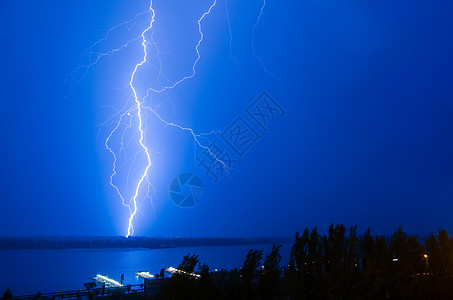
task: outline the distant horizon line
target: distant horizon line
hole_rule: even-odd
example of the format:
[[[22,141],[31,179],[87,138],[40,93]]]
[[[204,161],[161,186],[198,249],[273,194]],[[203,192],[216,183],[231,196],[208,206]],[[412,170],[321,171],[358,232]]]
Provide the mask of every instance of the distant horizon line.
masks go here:
[[[24,238],[28,239],[45,238],[100,238],[115,238],[134,239],[138,238],[161,239],[222,239],[275,239],[273,238],[284,239],[289,238],[293,239],[295,236],[271,236],[273,235],[265,236],[204,236],[151,236],[143,235],[131,236],[127,237],[124,235],[0,235],[0,239],[7,238]]]

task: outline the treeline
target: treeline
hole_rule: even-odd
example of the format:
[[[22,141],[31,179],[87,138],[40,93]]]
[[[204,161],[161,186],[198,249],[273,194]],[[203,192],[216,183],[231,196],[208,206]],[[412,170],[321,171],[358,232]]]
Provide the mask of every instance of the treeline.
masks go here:
[[[148,248],[152,249],[182,247],[214,246],[261,244],[284,243],[286,239],[278,238],[187,238],[161,238],[139,237],[47,237],[33,238],[13,237],[0,237],[0,250],[37,249],[93,249],[116,248]]]
[[[319,234],[316,227],[296,234],[289,261],[283,268],[279,251],[281,246],[275,245],[267,256],[263,258],[263,250],[252,249],[248,252],[242,268],[211,273],[208,265],[199,263],[198,255],[186,255],[178,268],[188,273],[193,273],[198,264],[199,279],[186,275],[175,275],[165,283],[161,292],[151,298],[156,299],[312,299],[453,299],[453,240],[444,229],[435,234],[430,234],[422,243],[416,235],[408,235],[400,227],[391,237],[381,236],[373,236],[369,230],[358,236],[356,227],[352,227],[347,230],[344,225],[331,225],[326,235]]]

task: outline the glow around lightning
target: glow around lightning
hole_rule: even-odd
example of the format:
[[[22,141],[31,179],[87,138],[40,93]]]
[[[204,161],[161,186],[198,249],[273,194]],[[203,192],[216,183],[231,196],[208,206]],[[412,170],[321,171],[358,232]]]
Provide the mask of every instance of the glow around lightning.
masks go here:
[[[145,143],[145,133],[143,127],[142,110],[150,110],[161,122],[168,126],[172,126],[184,131],[189,132],[198,146],[206,150],[219,162],[226,168],[225,164],[213,154],[209,148],[201,143],[199,139],[203,134],[196,134],[193,129],[182,126],[172,122],[168,122],[157,113],[156,110],[148,106],[144,106],[145,99],[150,96],[152,92],[157,93],[161,93],[174,88],[186,80],[193,78],[196,74],[196,66],[201,57],[199,49],[204,37],[201,23],[206,16],[210,14],[217,0],[214,0],[212,4],[209,8],[201,17],[198,21],[198,29],[200,37],[195,47],[197,58],[193,64],[191,74],[183,77],[171,85],[166,86],[159,90],[155,89],[149,88],[143,98],[140,98],[134,85],[134,80],[141,66],[147,63],[148,55],[148,45],[150,44],[145,35],[152,29],[155,18],[155,12],[153,8],[152,1],[150,1],[149,11],[151,12],[151,20],[148,27],[142,32],[141,36],[143,51],[143,58],[135,67],[131,75],[129,85],[133,93],[133,97],[135,104],[131,109],[120,115],[120,119],[116,126],[107,138],[105,145],[114,157],[113,172],[110,178],[110,183],[114,188],[121,199],[123,204],[129,209],[130,216],[129,216],[127,233],[126,238],[134,233],[133,222],[138,210],[138,199],[140,191],[144,185],[148,185],[148,193],[150,184],[147,180],[151,166],[151,162],[150,151]],[[145,153],[147,164],[138,182],[135,187],[135,193],[129,203],[125,200],[119,188],[113,183],[113,179],[116,174],[116,166],[117,158],[115,153],[109,145],[109,141],[112,136],[118,129],[125,116],[131,117],[135,110],[138,120],[139,142],[140,146]],[[151,43],[156,47],[155,43]],[[121,143],[123,146],[123,138]]]
[[[203,20],[209,15],[216,6],[218,0],[213,0],[211,4],[197,21],[199,38],[194,48],[196,57],[188,74],[173,83],[163,74],[159,48],[154,40],[153,31],[156,15],[152,0],[150,0],[148,9],[137,14],[134,18],[113,27],[99,40],[92,45],[82,54],[79,65],[72,72],[67,75],[66,79],[70,86],[68,95],[71,95],[89,71],[104,57],[113,55],[123,50],[136,42],[140,41],[140,45],[142,49],[142,56],[137,58],[138,62],[131,67],[131,73],[128,88],[133,92],[122,108],[111,116],[102,124],[101,128],[112,125],[113,129],[109,132],[104,144],[113,157],[112,171],[109,182],[129,212],[126,237],[134,235],[134,219],[139,211],[139,200],[141,193],[145,193],[147,198],[153,199],[150,194],[153,187],[149,180],[149,174],[152,164],[151,151],[147,145],[144,124],[145,112],[150,112],[162,125],[174,127],[191,135],[196,146],[205,150],[228,171],[226,164],[217,157],[208,146],[204,145],[201,139],[209,135],[219,133],[215,130],[208,133],[196,133],[194,129],[168,121],[159,114],[156,109],[144,103],[155,94],[159,94],[175,88],[186,81],[195,77],[197,65],[201,58],[200,47],[204,39],[202,27]],[[128,162],[132,162],[126,178],[126,190],[130,183],[128,178],[139,155],[144,155],[146,162],[137,182],[133,182],[133,193],[132,197],[126,197],[124,193],[114,181],[120,168],[124,166],[118,166],[118,156],[134,139],[127,139],[126,134],[130,130],[134,131],[133,137],[138,135],[138,143],[139,149],[133,156],[128,158]],[[163,78],[170,83],[160,88],[148,88],[142,97],[138,91],[135,80],[140,75],[140,71],[144,65],[153,61],[149,57],[149,50],[151,46],[156,51],[155,60],[158,65],[158,78]],[[95,47],[109,39],[115,30],[124,27],[130,28],[142,26],[147,27],[137,36],[133,36],[120,46],[105,52],[95,51]],[[280,81],[277,77],[266,69],[261,58],[255,53],[254,34],[262,16],[267,1],[263,1],[257,20],[253,27],[251,43],[253,54],[258,60],[263,70],[270,75]],[[232,34],[228,12],[228,4],[225,0],[225,7],[230,37],[230,57],[239,67],[239,62],[232,54]],[[111,139],[115,136],[120,137],[120,148],[118,149],[110,145]],[[138,19],[149,15],[148,21],[144,22]],[[133,120],[138,120],[136,129]]]
[[[148,148],[144,145],[144,134],[142,126],[143,124],[141,112],[142,112],[142,107],[141,103],[138,98],[136,90],[133,84],[135,76],[139,67],[146,63],[147,59],[147,41],[144,35],[151,29],[154,22],[155,13],[152,7],[152,0],[149,8],[152,13],[152,15],[149,27],[145,29],[141,35],[142,37],[142,44],[144,51],[144,55],[143,59],[140,63],[136,65],[133,72],[129,83],[134,95],[134,100],[136,103],[137,110],[137,114],[139,121],[139,125],[138,129],[140,132],[140,138],[139,142],[141,146],[144,150],[146,154],[147,160],[147,165],[144,172],[136,186],[135,193],[133,197],[132,202],[133,207],[132,210],[129,206],[130,214],[128,225],[128,229],[126,237],[130,236],[134,232],[133,225],[133,219],[137,212],[137,199],[139,192],[144,180],[148,176],[148,172],[151,166],[151,160]]]

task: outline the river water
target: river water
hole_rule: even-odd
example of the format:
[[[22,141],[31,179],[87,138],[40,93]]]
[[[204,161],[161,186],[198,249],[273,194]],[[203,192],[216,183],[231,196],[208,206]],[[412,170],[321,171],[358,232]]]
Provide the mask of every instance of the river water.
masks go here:
[[[177,267],[182,260],[183,256],[189,253],[199,255],[200,262],[207,263],[211,271],[218,269],[229,269],[242,267],[247,252],[251,249],[264,249],[264,258],[270,251],[273,245],[242,245],[234,246],[196,247],[160,249],[80,249],[58,250],[6,250],[0,251],[0,297],[7,288],[11,289],[14,295],[34,294],[38,292],[51,292],[83,289],[83,283],[87,282],[97,274],[106,275],[116,280],[120,280],[121,274],[125,275],[124,284],[138,284],[144,281],[135,277],[135,271],[148,271],[153,274],[159,273],[162,268]],[[282,265],[288,264],[291,245],[283,245],[280,252],[282,256]]]

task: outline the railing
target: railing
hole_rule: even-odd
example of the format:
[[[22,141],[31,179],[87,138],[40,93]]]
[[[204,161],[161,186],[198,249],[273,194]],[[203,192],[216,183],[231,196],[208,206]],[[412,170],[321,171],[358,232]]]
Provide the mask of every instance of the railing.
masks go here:
[[[16,299],[37,299],[41,298],[50,299],[80,299],[86,297],[99,296],[103,296],[115,294],[127,294],[140,293],[144,292],[144,284],[138,284],[136,285],[128,285],[121,287],[107,288],[107,286],[104,290],[101,288],[96,288],[88,290],[87,289],[81,290],[66,291],[62,292],[41,293],[33,294],[29,295],[15,296]]]

